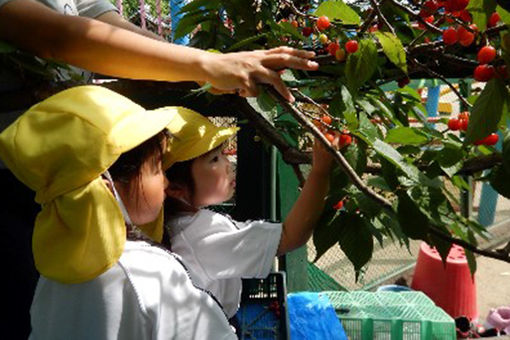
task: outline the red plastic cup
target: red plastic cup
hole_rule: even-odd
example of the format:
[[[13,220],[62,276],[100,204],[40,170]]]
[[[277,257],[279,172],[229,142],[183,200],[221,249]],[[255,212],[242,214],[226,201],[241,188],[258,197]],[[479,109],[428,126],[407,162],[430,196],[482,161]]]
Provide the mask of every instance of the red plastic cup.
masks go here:
[[[421,245],[411,285],[411,289],[422,291],[428,296],[440,307],[453,318],[461,316],[465,316],[474,321],[478,319],[478,312],[477,308],[475,279],[471,275],[463,247],[455,245],[451,247],[445,266],[442,261],[440,256],[436,249],[429,246],[424,242]]]

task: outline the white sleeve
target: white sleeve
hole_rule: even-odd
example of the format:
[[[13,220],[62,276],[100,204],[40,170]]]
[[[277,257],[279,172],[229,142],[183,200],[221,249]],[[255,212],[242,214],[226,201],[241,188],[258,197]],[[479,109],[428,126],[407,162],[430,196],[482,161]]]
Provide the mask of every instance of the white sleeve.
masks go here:
[[[118,10],[110,1],[106,0],[76,0],[76,5],[79,15],[84,17],[95,18],[105,13],[110,11],[114,11],[118,12]]]
[[[244,223],[234,223],[224,216],[217,214],[212,227],[201,227],[208,232],[201,235],[195,239],[191,239],[191,246],[199,263],[207,275],[212,279],[243,278],[265,278],[271,270],[274,258],[277,252],[282,232],[282,223],[272,223],[265,221],[252,221]],[[221,224],[228,225],[222,227]]]

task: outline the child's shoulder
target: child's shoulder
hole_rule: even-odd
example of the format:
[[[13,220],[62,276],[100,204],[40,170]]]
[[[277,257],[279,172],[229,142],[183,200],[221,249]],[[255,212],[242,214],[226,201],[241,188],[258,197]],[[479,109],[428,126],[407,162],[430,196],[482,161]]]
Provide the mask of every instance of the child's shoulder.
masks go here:
[[[179,259],[171,252],[159,247],[154,246],[144,241],[127,241],[125,245],[124,251],[119,261],[120,261],[123,266],[128,269],[144,268],[144,271],[148,271],[159,272],[163,267],[179,271],[183,269],[181,264],[179,263]]]

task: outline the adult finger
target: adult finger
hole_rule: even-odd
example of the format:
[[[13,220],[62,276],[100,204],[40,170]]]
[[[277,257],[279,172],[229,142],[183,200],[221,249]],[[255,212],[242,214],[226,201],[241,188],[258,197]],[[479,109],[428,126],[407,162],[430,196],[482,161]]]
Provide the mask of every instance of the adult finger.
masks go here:
[[[258,82],[265,83],[271,85],[287,100],[291,102],[295,100],[291,93],[282,80],[278,72],[273,71],[270,69],[262,69],[257,76]]]
[[[315,52],[292,48],[287,46],[283,46],[275,48],[266,51],[266,54],[287,54],[301,58],[311,59],[311,58],[315,57]]]
[[[291,68],[305,70],[315,70],[319,68],[319,64],[313,61],[303,58],[298,57],[283,53],[278,54],[272,54],[268,55],[263,59],[262,64],[266,67],[268,67],[274,70],[278,70],[284,68]]]

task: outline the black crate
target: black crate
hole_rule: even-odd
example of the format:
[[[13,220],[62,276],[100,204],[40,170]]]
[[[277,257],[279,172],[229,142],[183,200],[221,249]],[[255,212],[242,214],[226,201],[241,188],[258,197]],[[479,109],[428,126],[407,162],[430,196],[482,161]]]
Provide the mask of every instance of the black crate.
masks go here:
[[[243,287],[240,308],[237,314],[241,330],[240,339],[251,340],[263,340],[267,339],[284,340],[289,339],[288,316],[286,294],[286,280],[284,272],[274,272],[264,279],[243,279]]]

